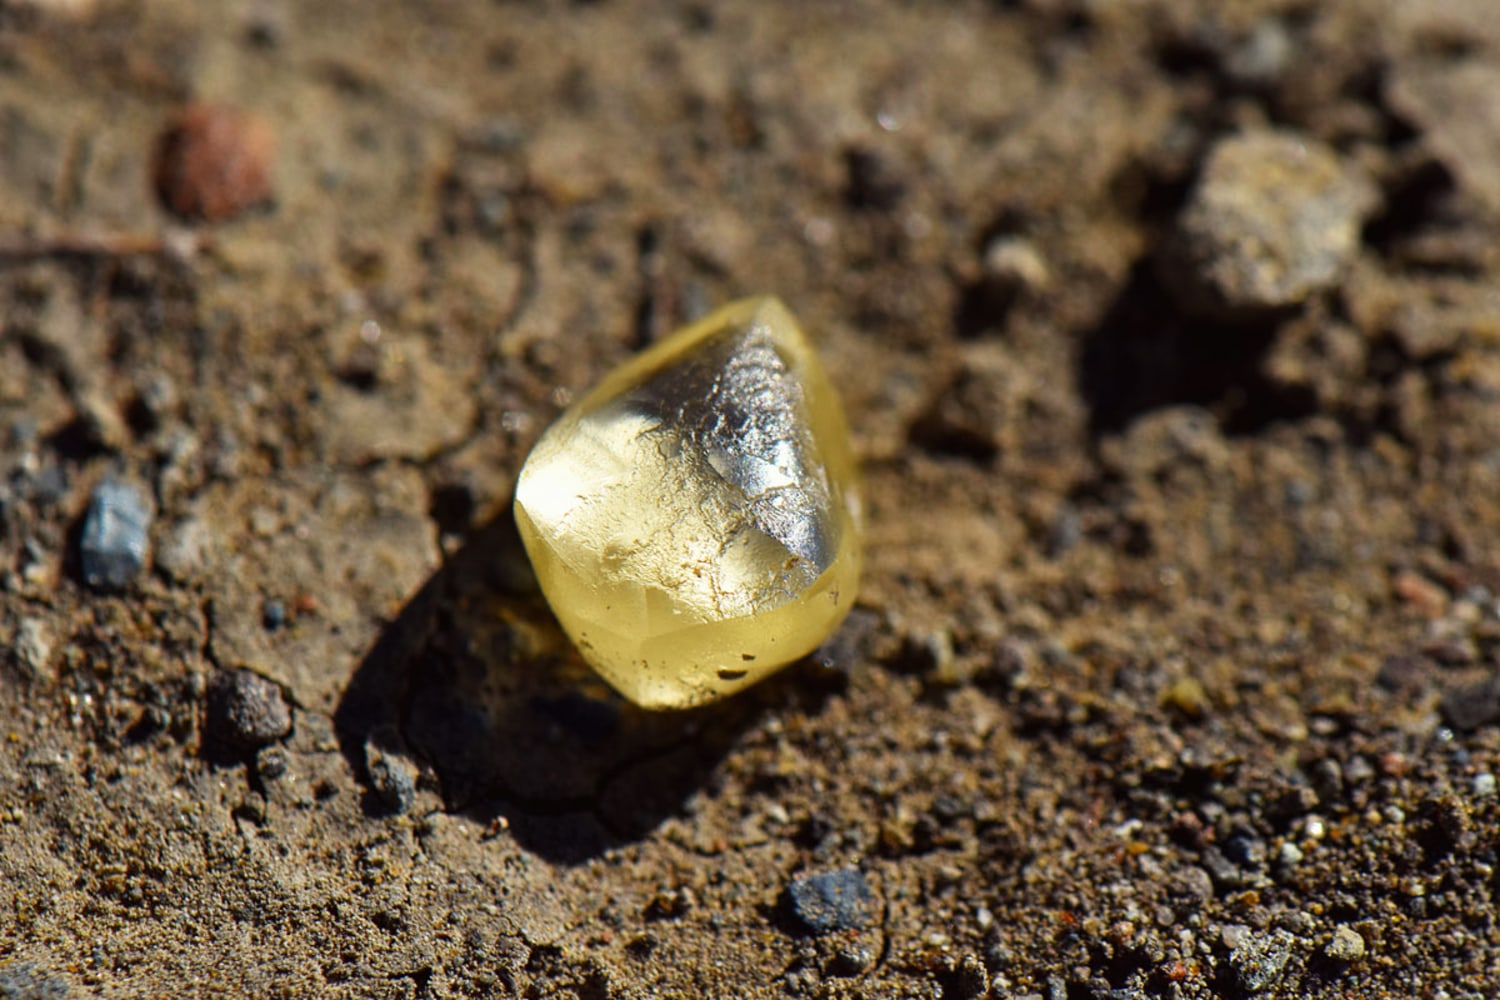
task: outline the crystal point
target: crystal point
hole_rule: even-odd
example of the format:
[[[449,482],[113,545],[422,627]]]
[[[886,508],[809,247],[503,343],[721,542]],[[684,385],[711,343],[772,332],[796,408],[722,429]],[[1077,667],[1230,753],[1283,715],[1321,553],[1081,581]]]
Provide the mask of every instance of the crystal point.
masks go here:
[[[742,689],[809,652],[828,636],[852,607],[861,564],[855,467],[842,410],[830,381],[794,318],[775,297],[735,301],[667,338],[617,369],[564,413],[537,442],[520,473],[514,502],[518,528],[548,602],[585,659],[624,696],[647,708],[687,708]]]

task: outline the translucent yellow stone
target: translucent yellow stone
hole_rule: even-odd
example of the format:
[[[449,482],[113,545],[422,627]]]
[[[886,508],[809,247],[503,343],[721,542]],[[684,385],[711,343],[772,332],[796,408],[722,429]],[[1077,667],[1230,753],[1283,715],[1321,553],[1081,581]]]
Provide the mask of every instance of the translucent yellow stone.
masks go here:
[[[813,650],[838,626],[853,604],[862,560],[855,466],[846,423],[835,390],[795,319],[778,299],[764,297],[737,301],[674,334],[618,368],[564,413],[538,441],[521,471],[514,500],[518,528],[545,595],[560,622],[587,661],[621,694],[647,708],[687,708],[744,688]]]

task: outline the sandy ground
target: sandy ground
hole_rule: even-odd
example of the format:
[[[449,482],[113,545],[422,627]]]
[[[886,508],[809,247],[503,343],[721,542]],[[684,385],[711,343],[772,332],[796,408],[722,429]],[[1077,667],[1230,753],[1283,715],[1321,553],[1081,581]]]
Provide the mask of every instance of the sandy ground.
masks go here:
[[[1500,22],[1488,0],[647,2],[195,3],[184,0],[0,2],[0,996],[472,997],[1488,997],[1500,994],[1500,796],[1500,450]],[[525,451],[567,400],[644,345],[721,302],[758,291],[780,294],[810,329],[848,405],[870,513],[866,583],[850,622],[819,654],[739,698],[689,714],[647,715],[616,699],[578,664],[539,600],[507,509]],[[150,556],[122,588],[103,585],[84,557],[89,498],[108,481],[148,502]],[[196,101],[249,170],[224,179],[158,169],[165,136]]]

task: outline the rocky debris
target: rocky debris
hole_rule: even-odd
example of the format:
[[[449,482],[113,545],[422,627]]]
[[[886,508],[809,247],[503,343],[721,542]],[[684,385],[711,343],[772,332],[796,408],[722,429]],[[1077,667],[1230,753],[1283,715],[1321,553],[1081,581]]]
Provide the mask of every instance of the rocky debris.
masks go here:
[[[12,643],[12,650],[18,664],[34,679],[52,679],[54,675],[52,660],[55,643],[50,626],[43,618],[28,617],[19,620]]]
[[[1013,234],[998,236],[985,247],[982,263],[984,279],[996,293],[1043,292],[1051,285],[1052,275],[1048,264],[1035,243],[1027,238]]]
[[[1306,137],[1284,131],[1259,131],[1223,138],[1211,152],[1161,259],[1161,276],[1183,310],[1209,319],[1244,321],[1300,304],[1311,295],[1334,285],[1354,257],[1359,247],[1361,222],[1375,205],[1375,190],[1368,180],[1340,160],[1334,151]]]
[[[1442,699],[1440,707],[1446,724],[1457,731],[1468,732],[1500,720],[1500,674],[1479,681],[1459,686],[1447,692]]]
[[[381,748],[372,741],[365,746],[367,776],[371,793],[380,810],[391,815],[401,815],[410,811],[416,799],[416,777],[414,771],[407,761],[398,755]]]
[[[1275,984],[1281,977],[1291,956],[1292,935],[1280,930],[1266,934],[1243,929],[1231,935],[1226,927],[1226,943],[1233,941],[1229,962],[1235,981],[1241,990],[1247,994],[1260,992]]]
[[[1158,703],[1161,707],[1173,709],[1189,720],[1200,720],[1206,715],[1210,706],[1207,694],[1201,682],[1196,677],[1184,676],[1175,679],[1163,689],[1158,698]]]
[[[254,750],[285,737],[291,730],[292,720],[291,710],[284,697],[280,686],[249,670],[241,669],[221,673],[212,682],[208,695],[205,737],[228,748],[246,751]]]
[[[107,478],[93,490],[83,526],[79,551],[84,582],[98,590],[119,590],[130,584],[144,567],[147,558],[148,534],[153,515],[147,500],[135,486]]]
[[[1365,939],[1357,932],[1348,926],[1338,926],[1331,940],[1324,949],[1327,957],[1338,962],[1351,963],[1364,957],[1366,947]]]
[[[793,916],[807,932],[817,935],[861,929],[869,923],[874,903],[873,896],[862,872],[853,866],[820,873],[800,876],[792,880],[787,891],[789,906]]]
[[[875,957],[867,946],[857,943],[842,946],[834,955],[830,962],[827,970],[829,975],[839,977],[853,977],[864,973],[875,962]]]
[[[185,107],[168,125],[158,140],[154,165],[154,186],[163,205],[178,217],[214,222],[229,220],[247,210],[272,200],[272,170],[275,153],[275,134],[267,121],[236,108],[220,104],[196,103]]]
[[[1168,886],[1170,894],[1175,898],[1199,907],[1207,904],[1214,898],[1214,879],[1208,871],[1201,867],[1191,866],[1183,869],[1172,878]]]

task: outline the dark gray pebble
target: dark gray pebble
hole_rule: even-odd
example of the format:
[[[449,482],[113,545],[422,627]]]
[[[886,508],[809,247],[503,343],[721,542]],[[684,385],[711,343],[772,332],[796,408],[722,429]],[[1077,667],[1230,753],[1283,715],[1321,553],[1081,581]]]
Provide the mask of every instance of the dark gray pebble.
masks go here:
[[[275,599],[267,599],[262,606],[262,625],[268,631],[277,631],[286,625],[288,617],[286,606],[282,601]]]
[[[1441,711],[1446,723],[1455,730],[1462,732],[1473,730],[1500,720],[1500,674],[1477,682],[1461,686],[1447,692],[1441,702]]]
[[[215,678],[208,693],[207,718],[207,737],[231,748],[253,750],[285,737],[291,730],[292,720],[291,711],[279,685],[248,670],[241,669],[222,673]]]
[[[148,533],[152,519],[151,509],[142,493],[134,486],[114,480],[105,480],[94,489],[84,521],[80,544],[80,562],[85,582],[94,589],[117,590],[125,587],[143,570],[147,555]]]
[[[413,771],[401,757],[381,750],[373,744],[366,744],[367,773],[370,789],[378,804],[385,811],[394,815],[401,815],[409,812],[414,804],[416,795],[416,780]]]
[[[1248,830],[1236,830],[1226,838],[1223,848],[1223,855],[1234,865],[1244,868],[1259,868],[1264,865],[1267,853],[1265,842]]]
[[[794,878],[788,889],[788,897],[792,914],[807,931],[815,935],[863,928],[869,922],[873,905],[873,896],[862,872],[858,868],[849,867]]]
[[[1204,867],[1210,875],[1215,886],[1225,889],[1239,888],[1248,882],[1247,874],[1216,847],[1209,847],[1203,852],[1202,859]]]

